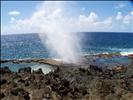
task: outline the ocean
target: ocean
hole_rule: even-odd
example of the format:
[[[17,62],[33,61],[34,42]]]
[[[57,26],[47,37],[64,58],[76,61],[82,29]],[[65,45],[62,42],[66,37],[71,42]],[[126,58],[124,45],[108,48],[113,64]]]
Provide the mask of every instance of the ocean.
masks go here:
[[[80,34],[82,34],[82,54],[90,54],[107,53],[114,53],[118,52],[124,55],[128,54],[133,53],[133,33],[126,33],[102,32],[86,32],[82,33],[77,33],[77,35]],[[46,49],[45,45],[43,44],[42,43],[38,35],[38,34],[33,33],[35,34],[26,34],[8,35],[1,35],[1,59],[15,59],[32,58],[51,58],[50,52]]]

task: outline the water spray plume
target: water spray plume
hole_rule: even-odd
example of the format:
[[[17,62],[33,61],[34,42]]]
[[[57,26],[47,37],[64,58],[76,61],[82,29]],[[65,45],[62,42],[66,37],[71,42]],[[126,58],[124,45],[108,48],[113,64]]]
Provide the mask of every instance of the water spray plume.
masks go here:
[[[56,1],[55,5],[54,3],[47,3],[42,6],[42,8],[40,8],[34,16],[38,17],[39,24],[37,24],[40,31],[40,35],[39,33],[40,38],[52,55],[55,55],[61,59],[65,62],[70,63],[77,63],[78,61],[79,54],[80,48],[79,37],[75,33],[71,33],[72,30],[71,30],[63,24],[64,22],[62,24],[63,19],[66,18],[65,14],[64,14],[62,9],[59,4],[58,5]],[[52,6],[47,6],[50,5]],[[43,8],[44,7],[46,8]]]

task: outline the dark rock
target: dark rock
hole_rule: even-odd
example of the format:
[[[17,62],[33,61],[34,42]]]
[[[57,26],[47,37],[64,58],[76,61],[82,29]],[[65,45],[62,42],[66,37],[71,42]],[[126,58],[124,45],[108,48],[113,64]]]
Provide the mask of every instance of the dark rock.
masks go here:
[[[30,82],[29,81],[25,81],[24,85],[25,83],[25,86],[29,86],[30,84]]]
[[[66,87],[63,86],[59,87],[59,91],[63,91],[65,88]]]
[[[12,82],[12,84],[14,88],[18,86],[16,82]]]
[[[127,87],[129,91],[133,92],[133,79],[129,79],[125,81],[126,87]]]
[[[64,87],[69,87],[69,81],[65,79],[63,79],[62,82],[61,82]]]
[[[20,73],[31,73],[31,67],[27,67],[23,68],[21,68],[17,71]]]
[[[55,73],[53,76],[54,79],[59,78],[59,73]]]
[[[79,89],[76,87],[74,87],[74,92],[79,92]]]
[[[119,53],[113,53],[109,54],[101,54],[95,55],[102,58],[110,58],[115,56],[119,56],[118,57],[122,55]]]
[[[26,91],[22,88],[16,88],[11,90],[11,94],[16,96],[22,94],[22,96],[25,92]]]
[[[44,75],[41,69],[34,71],[31,74],[31,68],[29,69],[25,68],[21,68],[18,73],[4,74],[2,76],[3,80],[4,78],[8,81],[2,80],[1,83],[4,84],[4,83],[7,85],[2,85],[2,92],[5,94],[1,94],[1,98],[3,98],[6,100],[41,100],[45,99],[50,100],[89,100],[87,99],[96,100],[128,100],[128,98],[132,98],[133,88],[133,84],[132,86],[133,80],[133,76],[132,72],[133,66],[131,65],[125,69],[125,67],[120,66],[115,69],[104,69],[106,70],[100,69],[104,67],[101,67],[87,64],[79,65],[71,66],[71,64],[64,66],[63,67],[63,63],[61,66],[56,66],[58,67],[54,71]]]
[[[0,79],[0,85],[4,84],[8,81],[6,79]]]
[[[7,67],[1,67],[0,69],[0,73],[3,74],[7,73],[11,73],[11,70]]]
[[[0,99],[4,98],[5,96],[6,95],[2,92],[0,92]]]
[[[82,95],[86,95],[87,93],[88,92],[84,89],[83,91],[82,89]]]
[[[60,71],[60,69],[58,65],[57,67],[54,72],[55,72],[55,73]]]
[[[30,97],[28,92],[25,92],[24,97],[25,100],[30,100]]]
[[[21,79],[19,79],[18,82],[25,83],[25,80]]]
[[[79,68],[80,73],[88,75],[91,75],[91,73],[89,69],[81,68]]]
[[[80,70],[81,72],[85,73],[86,69],[82,68],[79,68],[79,72]]]
[[[22,83],[26,86],[29,86],[31,82],[30,81],[32,80],[25,79],[27,80],[21,79],[19,79],[18,82]]]
[[[69,91],[70,90],[65,87],[60,87],[59,90],[59,94],[62,96],[68,95],[67,94]]]
[[[93,65],[90,65],[90,69],[100,72],[102,72],[102,69],[97,66]]]
[[[30,100],[30,97],[28,92],[27,92],[22,88],[15,88],[11,90],[11,94],[15,96],[18,96],[24,98],[24,100]]]

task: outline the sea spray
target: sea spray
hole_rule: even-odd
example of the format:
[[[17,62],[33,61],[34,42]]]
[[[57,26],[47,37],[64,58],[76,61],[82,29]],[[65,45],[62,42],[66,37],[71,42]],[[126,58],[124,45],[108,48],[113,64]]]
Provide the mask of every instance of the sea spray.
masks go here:
[[[56,27],[51,27],[51,29],[46,31],[45,29],[44,32],[45,33],[40,33],[39,35],[42,41],[48,49],[50,51],[51,55],[55,55],[55,56],[60,58],[61,59],[65,62],[70,63],[77,63],[78,59],[79,53],[80,48],[78,38],[77,40],[77,36],[75,36],[75,33],[69,33],[62,31],[63,30]],[[53,31],[53,32],[51,31],[52,29]]]
[[[59,2],[48,2],[41,5],[36,13],[34,13],[32,21],[34,18],[36,21],[37,27],[38,27],[40,31],[39,35],[41,40],[47,48],[51,54],[51,55],[55,55],[57,57],[61,59],[65,62],[70,63],[77,63],[80,53],[80,40],[79,35],[76,35],[76,33],[70,33],[73,31],[71,27],[67,25],[67,19],[69,19],[64,12],[62,7],[61,4],[63,3]],[[66,22],[64,22],[65,20]]]

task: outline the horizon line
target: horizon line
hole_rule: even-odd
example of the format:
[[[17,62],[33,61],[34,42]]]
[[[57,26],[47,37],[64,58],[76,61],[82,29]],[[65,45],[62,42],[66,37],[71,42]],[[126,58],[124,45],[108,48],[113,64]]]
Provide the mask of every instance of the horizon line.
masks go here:
[[[133,32],[95,32],[87,31],[89,32],[85,31],[87,32],[70,32],[73,33],[133,33]],[[19,33],[7,34],[1,34],[1,36],[4,35],[16,35],[29,34],[39,34],[39,32],[37,33],[38,32],[34,33]]]

